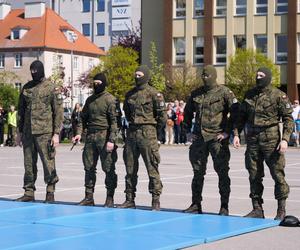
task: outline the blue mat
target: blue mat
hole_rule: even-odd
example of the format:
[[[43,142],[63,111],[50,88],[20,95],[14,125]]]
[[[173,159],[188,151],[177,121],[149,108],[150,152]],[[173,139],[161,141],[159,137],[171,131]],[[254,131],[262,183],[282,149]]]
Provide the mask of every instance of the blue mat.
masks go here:
[[[254,219],[230,216],[226,217],[206,214],[200,215],[186,214],[174,212],[155,212],[143,210],[127,209],[111,209],[99,207],[86,207],[67,205],[32,203],[24,203],[4,201],[0,201],[0,249],[53,249],[57,250],[74,249],[147,249],[176,249],[205,243],[270,227],[277,226],[280,222],[267,219]]]

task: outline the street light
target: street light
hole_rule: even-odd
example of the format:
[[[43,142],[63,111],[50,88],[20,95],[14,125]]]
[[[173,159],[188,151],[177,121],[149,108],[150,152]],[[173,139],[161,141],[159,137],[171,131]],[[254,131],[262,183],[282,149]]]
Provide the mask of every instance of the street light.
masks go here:
[[[73,46],[72,44],[71,55],[71,107],[73,110],[73,103],[74,92],[74,88],[73,69]],[[67,34],[69,34],[68,38],[69,38],[68,40],[74,44],[77,39],[78,39],[78,35],[73,31],[72,31]]]

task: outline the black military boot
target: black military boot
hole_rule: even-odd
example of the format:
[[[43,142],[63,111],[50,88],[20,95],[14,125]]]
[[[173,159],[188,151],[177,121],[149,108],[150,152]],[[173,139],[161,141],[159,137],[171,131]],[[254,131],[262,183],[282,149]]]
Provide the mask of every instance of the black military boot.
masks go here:
[[[228,203],[222,203],[219,211],[219,215],[224,216],[228,216],[229,214]]]
[[[118,205],[118,208],[136,208],[134,200],[134,195],[130,194],[126,194],[126,198],[125,202],[120,205]]]
[[[277,214],[275,218],[273,219],[278,220],[282,221],[286,215],[286,200],[284,199],[280,199],[282,200],[278,200],[278,205]]]
[[[84,206],[93,206],[95,205],[93,195],[93,193],[87,193],[86,192],[85,197],[82,201],[80,201],[79,205]]]
[[[30,196],[25,194],[24,195],[16,199],[15,201],[22,202],[31,202],[35,201],[35,200],[34,196]]]
[[[112,196],[108,196],[107,195],[106,200],[104,204],[104,207],[113,208],[114,206],[114,200]]]
[[[255,218],[265,218],[264,216],[264,212],[262,206],[259,202],[258,200],[252,200],[253,208],[253,210],[251,212],[244,216],[244,217]]]
[[[193,203],[186,209],[182,211],[185,213],[189,213],[198,214],[202,214],[202,208],[201,203]]]
[[[54,197],[54,193],[52,192],[47,192],[46,195],[46,199],[45,197],[44,203],[54,203],[55,201]]]
[[[152,210],[155,211],[159,211],[160,209],[160,196],[158,195],[153,195],[152,198]]]

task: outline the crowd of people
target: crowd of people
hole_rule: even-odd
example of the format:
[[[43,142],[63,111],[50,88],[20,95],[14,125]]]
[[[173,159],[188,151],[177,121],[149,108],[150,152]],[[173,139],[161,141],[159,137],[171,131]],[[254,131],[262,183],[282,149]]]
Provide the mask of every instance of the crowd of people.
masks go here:
[[[269,169],[275,184],[274,198],[278,201],[276,220],[283,220],[286,213],[286,202],[289,192],[289,187],[285,179],[285,155],[291,135],[295,136],[297,145],[299,145],[299,102],[295,101],[293,107],[285,93],[272,86],[272,71],[264,67],[258,69],[256,75],[256,85],[246,93],[243,101],[239,103],[232,91],[225,86],[217,83],[217,69],[210,64],[204,67],[201,77],[204,84],[192,91],[186,103],[177,100],[166,105],[163,95],[149,84],[150,74],[148,67],[141,65],[135,71],[135,86],[126,93],[123,108],[121,109],[119,101],[105,89],[109,83],[104,73],[97,73],[93,79],[93,93],[86,101],[82,109],[77,104],[72,114],[73,144],[80,142],[84,129],[86,133],[82,157],[85,175],[85,195],[79,205],[94,205],[97,163],[100,158],[102,169],[105,173],[105,185],[107,192],[104,207],[114,207],[114,195],[118,180],[115,169],[118,158],[117,149],[118,132],[126,127],[124,142],[123,159],[126,171],[125,182],[125,200],[118,208],[135,208],[136,189],[138,180],[139,157],[142,156],[149,178],[148,192],[152,195],[152,210],[160,210],[160,197],[163,186],[159,171],[160,156],[159,151],[159,142],[170,144],[185,144],[187,140],[187,133],[192,134],[189,158],[194,174],[191,185],[192,193],[192,204],[182,212],[193,213],[202,213],[202,193],[207,166],[208,156],[212,155],[213,165],[219,179],[220,208],[219,215],[228,216],[231,187],[229,172],[230,151],[229,146],[231,134],[234,148],[240,148],[240,134],[244,130],[247,147],[245,155],[245,164],[249,174],[250,193],[253,209],[245,217],[264,218],[263,203],[263,193],[264,161]],[[20,94],[18,112],[12,107],[7,116],[9,134],[14,135],[18,124],[18,135],[16,139],[12,136],[8,138],[16,141],[12,144],[23,146],[24,162],[24,195],[16,200],[23,202],[34,201],[35,185],[37,177],[37,159],[40,155],[44,171],[44,180],[46,184],[46,203],[54,202],[55,185],[59,180],[56,172],[55,159],[55,150],[59,143],[59,135],[63,121],[63,102],[60,89],[45,78],[43,63],[37,60],[31,64],[30,69],[33,80],[25,84]],[[125,115],[122,121],[122,110]]]

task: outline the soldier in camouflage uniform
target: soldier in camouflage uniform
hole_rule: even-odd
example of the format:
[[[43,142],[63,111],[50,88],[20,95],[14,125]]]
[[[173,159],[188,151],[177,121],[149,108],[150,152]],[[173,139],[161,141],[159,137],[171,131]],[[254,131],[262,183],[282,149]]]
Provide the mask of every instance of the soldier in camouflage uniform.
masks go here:
[[[94,206],[94,199],[93,194],[96,181],[96,168],[98,159],[100,155],[102,170],[106,173],[105,182],[107,193],[106,200],[104,206],[107,207],[114,207],[114,202],[113,198],[117,184],[117,176],[115,172],[115,164],[117,160],[117,155],[115,141],[117,137],[118,127],[118,120],[121,114],[120,111],[119,104],[116,98],[105,90],[107,83],[106,76],[102,73],[98,73],[93,80],[94,94],[87,99],[81,114],[81,121],[78,126],[77,135],[73,138],[73,142],[80,141],[82,130],[87,128],[87,132],[83,155],[82,155],[85,173],[85,198],[78,205],[90,205]]]
[[[63,118],[63,114],[62,99],[60,89],[51,82],[45,79],[44,67],[41,61],[34,61],[30,67],[33,80],[24,85],[19,97],[18,128],[19,128],[18,143],[22,142],[23,146],[25,171],[24,178],[24,186],[25,194],[16,200],[25,202],[30,201],[34,201],[35,184],[37,176],[37,157],[39,153],[43,166],[44,174],[44,180],[47,185],[47,192],[45,202],[54,202],[54,197],[55,185],[58,181],[58,177],[56,173],[55,164],[55,148],[59,143],[59,134]]]
[[[194,175],[191,186],[192,190],[192,205],[183,212],[192,213],[202,213],[202,209],[201,205],[203,184],[207,166],[207,159],[210,152],[213,160],[214,168],[218,175],[219,179],[219,192],[221,196],[221,207],[219,213],[221,215],[229,215],[228,207],[230,191],[230,179],[228,175],[229,169],[230,152],[228,147],[229,135],[231,131],[231,121],[233,117],[228,116],[235,104],[237,105],[237,100],[232,92],[226,87],[222,85],[218,85],[216,81],[217,77],[216,69],[213,66],[209,65],[203,68],[202,79],[205,85],[192,92],[189,98],[184,111],[184,121],[185,127],[189,130],[192,125],[192,120],[194,116],[194,112],[196,113],[195,122],[195,126],[193,132],[193,142],[190,147],[189,158],[193,168]]]
[[[245,155],[245,161],[246,167],[249,173],[250,191],[250,197],[252,200],[253,210],[245,217],[264,218],[264,214],[262,206],[263,202],[262,196],[264,187],[262,183],[264,175],[264,168],[263,161],[265,161],[270,170],[271,175],[275,183],[275,197],[278,201],[278,209],[275,219],[283,219],[285,215],[286,200],[289,193],[289,187],[285,180],[285,172],[284,174],[285,160],[284,153],[288,147],[288,143],[293,127],[292,107],[286,94],[271,86],[272,74],[268,68],[261,68],[257,70],[256,82],[256,86],[247,92],[240,108],[240,113],[237,125],[235,129],[234,146],[239,147],[239,140],[238,133],[245,128],[247,147]],[[283,131],[282,136],[280,133],[279,124],[282,119]]]
[[[166,111],[164,99],[162,94],[158,92],[148,84],[149,80],[149,70],[147,66],[141,66],[136,69],[135,75],[136,87],[127,93],[124,104],[124,110],[126,118],[129,123],[123,156],[126,167],[126,178],[125,176],[126,187],[125,191],[126,195],[126,201],[118,207],[124,208],[135,208],[135,195],[138,176],[137,174],[139,166],[138,161],[139,156],[142,155],[149,177],[149,191],[152,195],[152,210],[160,210],[160,196],[162,189],[162,185],[158,169],[158,166],[160,162],[159,147],[158,140],[157,136],[166,122]]]

